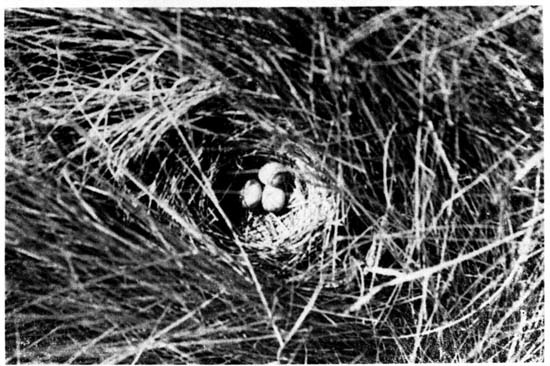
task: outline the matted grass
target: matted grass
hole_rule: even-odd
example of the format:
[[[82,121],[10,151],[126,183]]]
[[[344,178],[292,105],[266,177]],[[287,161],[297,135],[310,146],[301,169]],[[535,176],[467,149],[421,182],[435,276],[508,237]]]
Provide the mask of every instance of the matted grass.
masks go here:
[[[543,361],[543,128],[541,8],[455,8],[155,9],[14,9],[6,12],[6,338],[8,362],[104,363],[315,363]],[[240,206],[238,193],[244,182],[269,160],[283,161],[291,168],[296,179],[288,210],[281,215],[248,212]]]

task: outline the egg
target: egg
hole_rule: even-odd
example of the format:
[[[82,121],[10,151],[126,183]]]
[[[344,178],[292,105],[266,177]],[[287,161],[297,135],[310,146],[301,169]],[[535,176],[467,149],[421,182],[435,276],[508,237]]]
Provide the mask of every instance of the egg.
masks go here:
[[[282,210],[285,206],[286,202],[286,195],[284,191],[278,188],[266,184],[263,191],[261,200],[262,206],[265,211],[272,212],[278,212]]]
[[[241,199],[243,207],[250,208],[254,208],[258,206],[262,200],[262,190],[263,192],[262,185],[255,179],[249,179],[245,184],[241,192]]]
[[[271,186],[279,187],[284,184],[285,179],[285,175],[288,169],[282,164],[277,162],[268,162],[260,168],[258,173],[258,177],[261,182],[266,185],[273,185]]]

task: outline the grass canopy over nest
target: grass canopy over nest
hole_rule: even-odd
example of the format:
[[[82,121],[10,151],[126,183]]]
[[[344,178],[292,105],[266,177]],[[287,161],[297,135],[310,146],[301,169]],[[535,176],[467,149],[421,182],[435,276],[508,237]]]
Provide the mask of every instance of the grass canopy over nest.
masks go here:
[[[13,9],[5,13],[6,115],[6,341],[8,362],[105,363],[328,363],[500,361],[543,361],[543,128],[541,7],[448,8],[154,9]],[[240,204],[240,188],[267,161],[283,162],[294,175],[287,209],[279,214],[245,210]]]

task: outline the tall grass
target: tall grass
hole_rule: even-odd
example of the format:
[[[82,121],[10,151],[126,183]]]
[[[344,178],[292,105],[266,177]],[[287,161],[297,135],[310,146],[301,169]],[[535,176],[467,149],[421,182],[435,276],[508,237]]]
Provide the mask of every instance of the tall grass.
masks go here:
[[[8,362],[104,363],[314,363],[543,361],[543,160],[541,8],[451,8],[151,9],[13,9],[6,12],[6,338]],[[238,190],[247,179],[267,160],[285,161],[296,176],[293,204],[283,216],[250,214],[239,206]]]

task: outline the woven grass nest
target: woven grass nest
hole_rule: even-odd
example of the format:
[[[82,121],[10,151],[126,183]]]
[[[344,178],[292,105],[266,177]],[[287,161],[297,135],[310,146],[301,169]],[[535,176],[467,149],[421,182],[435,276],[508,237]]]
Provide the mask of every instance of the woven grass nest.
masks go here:
[[[156,190],[152,192],[155,196],[164,197],[178,214],[194,218],[200,229],[225,243],[238,239],[253,256],[272,261],[282,257],[288,258],[284,267],[297,264],[311,253],[320,250],[319,246],[312,245],[326,228],[341,224],[341,200],[335,185],[330,183],[319,169],[320,155],[308,146],[301,146],[285,139],[292,130],[290,121],[275,120],[267,131],[286,126],[285,136],[278,135],[273,141],[258,141],[258,137],[248,140],[238,130],[248,124],[235,124],[224,118],[207,118],[196,123],[204,129],[194,136],[195,141],[188,146],[182,146],[179,142],[175,144],[172,136],[182,134],[177,128],[168,127],[159,134],[151,133],[141,136],[139,145],[127,137],[131,132],[127,129],[104,129],[100,138],[105,141],[117,141],[123,139],[133,144],[133,156],[128,155],[128,144],[114,147],[106,164],[123,171],[135,164],[141,167],[136,172],[138,181],[152,179]],[[270,213],[260,210],[249,210],[242,206],[240,191],[247,179],[257,177],[258,171],[265,162],[280,160],[289,167],[291,181],[287,190],[287,205],[281,213]],[[204,181],[189,177],[194,159],[198,161],[201,169],[208,174]],[[157,170],[150,163],[154,154],[158,154],[154,159],[167,162]],[[192,145],[199,146],[200,155],[193,156],[188,149]],[[230,134],[238,136],[236,141],[222,137]],[[166,214],[162,209],[155,212],[160,217]],[[213,138],[208,128],[213,128],[216,134]],[[130,158],[125,160],[119,153]]]
[[[218,138],[201,140],[202,146],[207,155],[204,161],[209,167],[214,198],[202,190],[193,199],[196,204],[189,208],[197,221],[206,224],[204,230],[224,242],[230,242],[237,239],[251,256],[276,264],[282,269],[295,267],[313,253],[321,251],[319,238],[326,229],[340,225],[343,221],[341,210],[341,197],[334,183],[323,175],[320,152],[312,150],[310,146],[291,142],[289,136],[293,129],[291,121],[278,119],[263,123],[267,131],[249,140],[235,131],[235,126],[228,128],[240,138],[235,142]],[[261,208],[247,209],[241,203],[241,190],[248,179],[258,179],[258,172],[263,165],[274,161],[280,162],[288,168],[288,180],[286,189],[287,201],[283,210],[276,213],[267,212]],[[262,139],[263,135],[282,127],[286,128],[283,135],[275,134],[273,139]],[[220,119],[217,134],[232,124],[228,120]]]
[[[406,8],[12,9],[6,12],[6,178],[5,315],[6,363],[258,364],[263,363],[541,362],[544,351],[544,221],[542,36],[540,7],[484,7]],[[240,191],[266,162],[284,163],[292,175],[286,208],[276,213],[242,207]]]
[[[312,237],[321,229],[337,220],[339,208],[338,195],[317,178],[313,172],[307,170],[302,161],[299,160],[295,163],[303,168],[299,171],[295,170],[296,178],[295,186],[289,193],[287,210],[280,215],[272,213],[261,215],[248,214],[242,229],[244,241],[247,247],[268,250],[273,252],[286,251],[298,254],[304,252],[313,241]]]
[[[311,247],[316,242],[315,237],[325,228],[337,223],[339,212],[339,200],[337,192],[325,181],[321,180],[318,173],[303,160],[306,155],[298,155],[292,156],[288,153],[283,153],[290,170],[291,183],[287,192],[287,200],[286,207],[279,213],[266,212],[260,209],[243,211],[233,209],[234,199],[230,199],[231,203],[225,206],[225,198],[220,200],[231,216],[236,211],[242,215],[239,219],[236,228],[244,246],[255,251],[258,256],[264,258],[286,256],[292,256],[287,264],[292,264],[305,256],[306,252],[320,249]],[[259,167],[250,170],[255,173]]]

